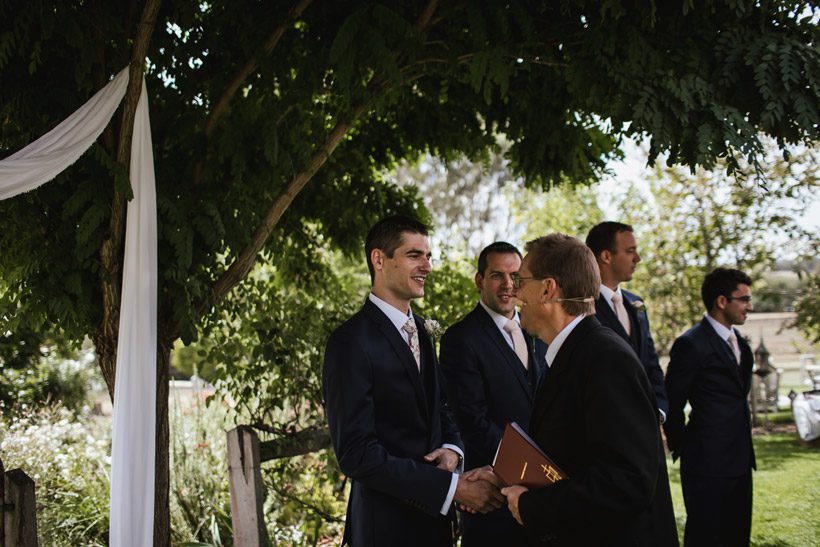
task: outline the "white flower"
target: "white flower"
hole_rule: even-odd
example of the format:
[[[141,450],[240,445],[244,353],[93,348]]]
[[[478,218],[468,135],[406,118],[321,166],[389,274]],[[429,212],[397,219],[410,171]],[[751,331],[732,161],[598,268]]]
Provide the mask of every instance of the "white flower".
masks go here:
[[[438,337],[442,333],[442,329],[439,322],[433,319],[425,319],[424,325],[426,332],[432,337]]]
[[[643,301],[641,300],[636,300],[631,303],[632,307],[637,311],[645,310],[645,305]]]

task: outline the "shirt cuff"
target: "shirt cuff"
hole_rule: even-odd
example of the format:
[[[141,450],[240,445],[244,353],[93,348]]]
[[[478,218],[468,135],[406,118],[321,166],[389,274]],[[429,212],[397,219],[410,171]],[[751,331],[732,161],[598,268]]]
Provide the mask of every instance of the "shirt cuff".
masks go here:
[[[453,501],[457,487],[459,476],[457,473],[452,473],[451,484],[446,498],[440,512],[441,515],[447,515],[453,502]]]
[[[666,419],[666,414],[663,410],[659,408],[658,411],[660,415],[660,422],[661,424],[665,423]]]

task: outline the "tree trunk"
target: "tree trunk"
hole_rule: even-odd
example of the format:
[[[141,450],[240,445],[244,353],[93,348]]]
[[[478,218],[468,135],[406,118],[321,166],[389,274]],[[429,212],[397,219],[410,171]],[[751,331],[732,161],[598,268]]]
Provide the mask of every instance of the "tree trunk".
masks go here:
[[[170,355],[172,344],[165,341],[160,333],[158,333],[157,362],[156,415],[155,476],[154,547],[170,547],[170,517],[169,494],[170,479],[169,468],[169,423],[168,414]]]

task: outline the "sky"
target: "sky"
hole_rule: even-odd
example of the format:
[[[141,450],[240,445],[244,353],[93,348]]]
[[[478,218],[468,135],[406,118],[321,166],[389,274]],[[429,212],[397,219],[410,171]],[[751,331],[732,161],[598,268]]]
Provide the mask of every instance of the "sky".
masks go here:
[[[635,182],[639,187],[648,191],[648,187],[645,182],[648,178],[649,169],[645,164],[646,158],[645,154],[637,143],[631,139],[627,139],[623,147],[625,155],[623,161],[610,162],[609,166],[614,172],[613,176],[607,177],[602,180],[599,187],[601,194],[599,201],[599,205],[603,210],[608,218],[617,218],[618,212],[613,207],[614,200],[612,198],[618,194],[619,188],[626,182]],[[820,234],[820,194],[816,194],[807,208],[806,212],[799,220],[800,224],[807,230],[813,230],[815,234]]]

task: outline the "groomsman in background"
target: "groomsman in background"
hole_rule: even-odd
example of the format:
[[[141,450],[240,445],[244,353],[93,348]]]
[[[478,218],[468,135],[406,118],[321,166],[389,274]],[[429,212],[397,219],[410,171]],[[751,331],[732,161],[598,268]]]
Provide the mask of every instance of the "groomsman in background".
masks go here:
[[[652,386],[658,406],[659,418],[662,424],[668,411],[668,400],[665,389],[663,373],[650,331],[648,318],[643,301],[639,296],[622,288],[620,284],[630,281],[641,258],[637,249],[637,243],[630,225],[617,222],[607,221],[598,224],[591,229],[586,239],[586,244],[592,251],[596,258],[601,276],[600,294],[595,304],[596,312],[599,321],[616,332],[633,347],[643,366]]]
[[[521,264],[521,252],[514,246],[505,242],[495,242],[483,249],[479,256],[475,282],[481,298],[475,308],[457,323],[450,327],[441,339],[440,360],[448,384],[448,399],[452,404],[465,448],[465,464],[468,469],[492,464],[506,422],[513,421],[528,429],[534,394],[545,365],[546,346],[538,340],[537,347],[532,338],[521,330],[515,306],[514,278]],[[486,515],[463,513],[462,518],[462,547],[521,545],[526,542],[525,529],[516,523],[505,506]]]
[[[601,324],[613,330],[630,345],[638,357],[650,381],[655,398],[659,422],[664,423],[668,409],[668,403],[663,374],[651,334],[646,309],[640,297],[622,288],[620,284],[631,280],[637,264],[641,260],[632,227],[623,223],[608,221],[597,224],[591,229],[586,239],[586,244],[596,257],[601,277],[600,293],[595,303],[596,315]],[[652,503],[652,526],[656,545],[678,545],[677,529],[671,497],[665,453],[661,439],[658,476],[656,490]]]
[[[673,460],[681,459],[681,484],[687,515],[684,540],[686,546],[749,546],[752,515],[752,471],[756,465],[751,433],[751,417],[747,398],[750,391],[753,357],[750,346],[732,326],[745,324],[748,312],[752,311],[751,280],[745,273],[735,269],[717,268],[706,276],[701,289],[702,299],[707,311],[702,320],[676,340],[671,349],[666,384],[670,399],[668,419],[664,425]],[[687,402],[692,408],[685,423],[684,408]]]

